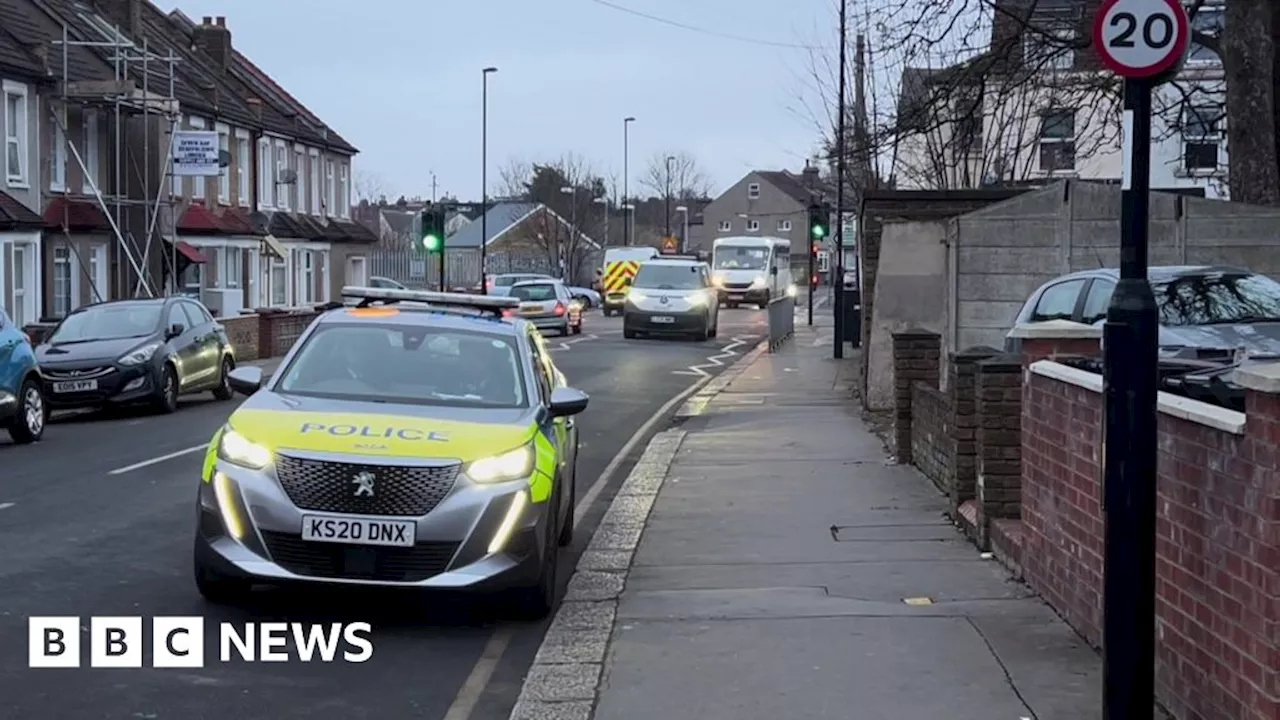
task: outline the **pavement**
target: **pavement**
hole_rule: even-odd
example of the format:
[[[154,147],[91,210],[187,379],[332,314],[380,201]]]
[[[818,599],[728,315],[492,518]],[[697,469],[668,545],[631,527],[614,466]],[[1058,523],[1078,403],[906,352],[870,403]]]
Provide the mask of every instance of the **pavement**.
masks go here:
[[[947,502],[911,467],[891,464],[880,440],[864,426],[850,397],[856,362],[831,360],[830,314],[823,315],[814,329],[799,322],[794,340],[720,376],[718,393],[685,407],[683,423],[654,437],[597,528],[525,684],[511,720],[650,720],[657,717],[720,720],[947,718],[953,720],[1089,720],[1100,717],[1100,661],[1090,648],[1042,602],[962,538],[943,516]]]
[[[103,718],[280,720],[286,718],[499,720],[508,717],[548,624],[504,622],[482,604],[465,597],[275,592],[241,609],[205,605],[191,580],[191,547],[197,482],[205,446],[239,401],[216,402],[207,394],[183,400],[178,413],[160,417],[140,410],[55,417],[41,443],[19,447],[0,440],[0,718]],[[588,315],[583,335],[549,339],[554,359],[572,383],[592,396],[580,423],[579,537],[563,559],[572,568],[618,485],[681,398],[766,338],[766,312],[743,309],[723,312],[719,337],[708,342],[622,339],[620,319]],[[49,615],[96,616],[205,616],[206,623],[275,620],[301,622],[373,622],[374,656],[364,664],[280,663],[274,664],[218,663],[215,650],[203,669],[28,669],[27,664],[27,617]]]

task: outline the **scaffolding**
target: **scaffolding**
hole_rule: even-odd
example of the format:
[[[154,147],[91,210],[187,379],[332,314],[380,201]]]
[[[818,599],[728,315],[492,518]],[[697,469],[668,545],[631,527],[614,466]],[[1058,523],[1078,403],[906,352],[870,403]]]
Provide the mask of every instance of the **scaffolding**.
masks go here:
[[[165,294],[165,278],[171,279],[171,288],[177,288],[176,204],[180,199],[172,195],[173,139],[180,122],[180,107],[175,95],[177,57],[170,48],[163,56],[151,51],[145,37],[140,44],[126,37],[118,26],[109,25],[95,18],[89,18],[106,41],[73,41],[64,21],[61,40],[52,41],[61,53],[61,80],[56,101],[50,104],[50,113],[87,186],[82,193],[72,194],[64,176],[62,230],[79,272],[90,284],[92,302],[107,300],[107,289],[97,287],[98,281],[70,232],[70,207],[73,202],[93,202],[107,220],[120,259],[115,265],[115,285],[121,297],[154,297]],[[87,112],[109,120],[112,182],[108,191],[103,191],[101,174],[90,172],[82,140],[68,132],[69,109],[79,109],[82,127],[88,128]],[[110,80],[71,81],[69,54],[75,46],[106,53],[114,72]],[[169,253],[152,249],[163,246],[164,234],[156,230],[165,209],[172,239]],[[100,168],[102,156],[100,144],[94,165]],[[162,159],[152,154],[163,149]],[[72,308],[80,299],[72,298]],[[107,272],[110,278],[110,254]]]

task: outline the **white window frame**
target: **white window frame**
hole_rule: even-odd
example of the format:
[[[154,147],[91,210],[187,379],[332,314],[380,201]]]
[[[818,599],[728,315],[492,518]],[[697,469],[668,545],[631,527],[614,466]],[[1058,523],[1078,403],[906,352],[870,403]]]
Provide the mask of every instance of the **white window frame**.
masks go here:
[[[1041,115],[1041,125],[1037,133],[1037,166],[1041,172],[1049,174],[1070,173],[1075,171],[1077,164],[1075,157],[1075,146],[1077,142],[1078,130],[1076,126],[1078,122],[1078,111],[1073,108],[1054,108],[1044,111]],[[1048,168],[1044,166],[1044,150],[1047,145],[1068,145],[1072,145],[1072,157],[1073,161],[1070,167]],[[1063,114],[1071,113],[1072,121],[1071,127],[1072,133],[1071,137],[1060,137],[1047,136],[1043,133],[1049,125],[1047,119],[1050,115]]]
[[[30,160],[29,93],[26,85],[5,80],[2,84],[4,100],[3,111],[5,138],[5,152],[6,178],[10,186],[25,189],[30,187]],[[18,172],[14,173],[8,162],[9,146],[15,146],[18,160]],[[10,119],[8,110],[11,97],[17,100],[16,117]]]
[[[343,219],[348,219],[350,215],[350,167],[346,164],[339,165],[339,180],[338,203],[339,217]]]
[[[759,183],[750,183],[747,188],[747,195],[748,199],[760,199],[761,187]]]
[[[305,214],[307,210],[308,195],[306,155],[305,147],[297,144],[294,149],[294,160],[297,178],[295,183],[296,191],[296,204],[295,211],[301,214]]]
[[[234,246],[228,246],[221,249],[218,268],[219,268],[218,288],[223,289],[243,289],[243,252],[243,248]]]
[[[236,151],[236,160],[238,191],[238,205],[242,207],[249,207],[252,191],[251,181],[252,155],[252,144],[249,132],[245,130],[236,130],[235,134],[237,146]]]
[[[720,221],[718,228],[718,232],[730,232],[732,228],[732,224],[730,220]]]
[[[92,194],[96,187],[100,190],[101,176],[100,172],[101,162],[101,147],[99,114],[97,110],[86,109],[82,117],[84,139],[82,145],[85,176],[83,191],[87,194]]]
[[[1181,167],[1182,172],[1191,176],[1216,174],[1222,167],[1222,150],[1225,139],[1223,128],[1225,120],[1219,107],[1212,105],[1204,105],[1198,106],[1187,103],[1183,111],[1181,141],[1182,158]],[[1214,167],[1190,167],[1187,162],[1189,145],[1213,145],[1216,150]],[[1193,123],[1187,119],[1193,114],[1207,119],[1204,125],[1208,126],[1208,131],[1202,134],[1188,131],[1192,129]]]
[[[275,174],[274,181],[275,207],[286,211],[291,210],[291,187],[282,183],[285,170],[289,169],[290,153],[287,144],[282,140],[277,140],[274,145],[273,165]]]
[[[37,270],[33,263],[36,247],[26,243],[13,243],[12,248],[13,266],[11,270],[12,284],[9,300],[6,304],[12,320],[20,328],[35,321],[33,309],[38,296],[30,291],[32,282],[38,279]],[[21,288],[18,282],[19,274],[22,278]],[[0,270],[4,266],[0,264]]]
[[[182,272],[180,278],[180,287],[178,290],[179,294],[199,299],[201,292],[205,286],[205,268],[203,263],[188,263]]]
[[[218,204],[223,205],[230,205],[231,179],[231,166],[229,165],[220,169],[218,180]],[[229,126],[222,124],[216,124],[219,142],[219,149],[229,155],[231,151],[231,132]]]
[[[90,302],[99,302],[111,299],[109,289],[109,256],[106,245],[96,244],[90,248],[90,274],[93,284],[90,295]]]
[[[746,224],[746,232],[760,232],[760,222],[757,220],[748,220]]]
[[[1061,71],[1073,69],[1075,61],[1075,51],[1073,45],[1077,36],[1073,29],[1065,27],[1036,28],[1028,26],[1024,31],[1023,41],[1024,63],[1028,70]]]
[[[788,232],[792,230],[792,221],[788,219],[779,220],[777,224],[777,230],[780,232]]]
[[[295,305],[300,306],[307,306],[316,303],[316,273],[315,252],[308,250],[299,250],[298,255],[298,277],[296,298]]]
[[[367,258],[363,256],[349,256],[347,259],[347,269],[345,279],[345,285],[363,286],[367,285],[369,277],[368,269],[369,267]]]
[[[335,162],[330,159],[325,159],[325,165],[326,199],[324,217],[333,217],[336,203]]]
[[[266,293],[267,307],[289,307],[290,291],[290,279],[289,266],[291,262],[281,259],[271,252],[270,260],[267,264],[267,284]],[[279,290],[281,299],[277,302],[276,295]],[[288,251],[289,259],[291,261],[293,252]],[[277,270],[280,275],[278,284],[276,276]]]
[[[263,209],[270,209],[274,207],[273,153],[271,141],[266,138],[260,138],[257,145],[258,198],[258,208]]]
[[[322,215],[322,209],[323,205],[322,194],[323,189],[322,182],[322,171],[320,153],[316,148],[309,151],[310,163],[310,171],[311,175],[310,180],[310,193],[311,201],[309,211],[310,214],[318,216]]]
[[[65,109],[54,111],[59,117],[51,117],[52,129],[52,146],[49,190],[57,192],[62,192],[66,190],[68,164],[67,159],[67,141],[65,130],[67,119]]]
[[[64,242],[54,246],[53,273],[51,279],[53,283],[53,313],[55,317],[62,318],[80,305],[79,276],[76,271],[74,254],[69,246]],[[58,291],[58,273],[60,267],[66,267],[67,281],[66,309],[59,309],[59,303],[60,299]]]
[[[1216,0],[1207,0],[1197,11],[1197,17],[1191,21],[1191,31],[1196,32],[1203,32],[1220,37],[1222,28],[1225,27],[1225,2],[1220,2]],[[1211,50],[1192,41],[1187,52],[1185,63],[1192,66],[1221,65],[1221,58]],[[1208,33],[1209,29],[1204,21],[1210,15],[1217,15],[1217,23],[1216,32]],[[1203,55],[1197,56],[1199,51],[1203,51]]]

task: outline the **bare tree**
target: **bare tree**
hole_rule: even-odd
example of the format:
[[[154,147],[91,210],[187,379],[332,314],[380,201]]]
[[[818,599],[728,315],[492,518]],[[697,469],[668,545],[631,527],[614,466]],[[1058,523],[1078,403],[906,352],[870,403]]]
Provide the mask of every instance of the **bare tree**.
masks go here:
[[[364,201],[374,204],[387,202],[388,195],[387,186],[377,174],[362,170],[356,173],[354,188],[357,200]]]
[[[712,185],[707,175],[700,167],[695,157],[684,151],[659,152],[650,157],[639,183],[655,197],[665,198],[669,190],[673,200],[691,200],[708,198],[712,190]]]
[[[500,172],[502,190],[507,197],[541,205],[546,210],[536,213],[526,225],[524,244],[536,250],[551,268],[562,268],[566,278],[575,278],[580,275],[594,245],[604,245],[603,230],[606,221],[602,205],[595,199],[609,197],[605,179],[595,172],[587,160],[574,154],[566,154],[550,162],[510,161]]]

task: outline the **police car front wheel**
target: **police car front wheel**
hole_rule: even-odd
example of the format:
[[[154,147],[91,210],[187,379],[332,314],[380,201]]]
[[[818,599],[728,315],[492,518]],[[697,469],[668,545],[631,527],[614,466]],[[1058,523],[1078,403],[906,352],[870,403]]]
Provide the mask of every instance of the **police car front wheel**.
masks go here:
[[[555,607],[555,603],[558,592],[559,570],[559,533],[558,510],[561,499],[558,491],[550,500],[550,508],[549,519],[546,526],[547,535],[544,545],[544,553],[537,578],[533,584],[515,589],[511,594],[511,611],[518,619],[541,620],[551,614]]]

